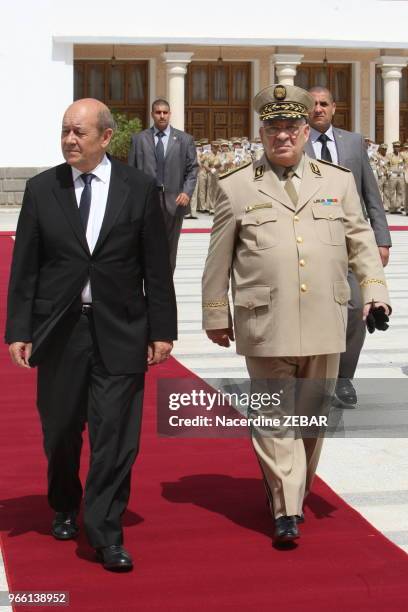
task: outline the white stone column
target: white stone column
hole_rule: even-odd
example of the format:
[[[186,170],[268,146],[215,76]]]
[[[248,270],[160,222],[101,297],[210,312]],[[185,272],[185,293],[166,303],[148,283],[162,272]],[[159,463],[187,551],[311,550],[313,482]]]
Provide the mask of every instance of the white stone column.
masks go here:
[[[193,52],[165,52],[161,54],[166,65],[167,73],[167,94],[171,112],[171,125],[180,130],[184,130],[184,111],[185,89],[185,76],[187,72],[187,65],[190,63]]]
[[[400,128],[399,124],[400,112],[400,81],[402,74],[402,69],[406,66],[408,61],[406,57],[388,56],[381,56],[375,61],[381,68],[384,87],[384,141],[390,148],[393,141],[399,140],[399,132]]]
[[[299,54],[282,54],[274,54],[273,59],[278,83],[285,85],[294,85],[294,79],[296,75],[296,71],[297,67],[301,62],[304,56]]]

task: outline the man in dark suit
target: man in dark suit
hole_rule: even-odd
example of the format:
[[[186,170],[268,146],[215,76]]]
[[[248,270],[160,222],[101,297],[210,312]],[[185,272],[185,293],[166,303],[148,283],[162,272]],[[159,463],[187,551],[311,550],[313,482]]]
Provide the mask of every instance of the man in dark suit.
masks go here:
[[[62,540],[72,539],[79,532],[76,520],[82,497],[79,468],[84,422],[88,422],[91,456],[84,497],[84,522],[89,540],[106,570],[132,570],[132,559],[123,546],[121,518],[129,499],[131,469],[138,451],[143,399],[144,375],[147,364],[158,364],[169,356],[176,333],[176,306],[164,226],[154,181],[141,172],[109,158],[106,153],[114,128],[114,121],[106,106],[94,99],[77,100],[67,110],[63,118],[61,142],[65,163],[45,171],[28,181],[17,228],[9,289],[6,337],[13,363],[26,368],[39,365],[37,403],[41,419],[48,465],[48,501],[56,513],[52,527],[53,537]]]
[[[370,165],[363,137],[359,134],[336,128],[331,124],[336,108],[331,92],[323,87],[316,86],[308,90],[315,99],[315,106],[309,117],[311,128],[310,140],[306,143],[305,151],[309,156],[327,161],[347,168],[352,171],[365,215],[370,220],[384,268],[388,263],[391,238],[378,186]],[[351,290],[351,298],[348,305],[348,315],[346,351],[341,354],[338,381],[336,387],[336,399],[342,407],[354,407],[357,402],[357,396],[351,381],[355,373],[365,337],[365,324],[362,319],[362,305],[360,288],[354,275],[349,271],[348,279]]]
[[[170,124],[171,113],[169,103],[163,99],[158,99],[153,102],[151,114],[153,121],[153,126],[133,136],[129,156],[129,164],[138,168],[155,178],[165,222],[169,245],[172,270],[175,270],[178,243],[184,215],[190,214],[190,202],[197,181],[198,165],[195,144],[192,136],[180,130],[173,128]]]

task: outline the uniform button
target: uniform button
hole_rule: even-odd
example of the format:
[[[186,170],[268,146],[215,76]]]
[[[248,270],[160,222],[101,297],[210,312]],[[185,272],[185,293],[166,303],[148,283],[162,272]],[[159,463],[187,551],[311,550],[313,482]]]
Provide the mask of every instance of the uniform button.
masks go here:
[[[248,308],[252,308],[253,306],[253,302],[249,301],[248,304]]]
[[[302,292],[306,292],[307,290],[307,285],[305,284],[301,284],[300,288]]]
[[[331,220],[335,218],[334,217],[331,213],[329,216],[330,221]]]
[[[294,221],[299,221],[299,217],[296,215],[293,217]]]
[[[259,224],[259,219],[256,219],[256,224]]]
[[[300,259],[299,261],[299,265],[302,267],[306,266],[305,265],[305,261],[304,259]]]
[[[303,238],[300,236],[299,235],[296,239],[297,243],[301,243],[303,242]]]

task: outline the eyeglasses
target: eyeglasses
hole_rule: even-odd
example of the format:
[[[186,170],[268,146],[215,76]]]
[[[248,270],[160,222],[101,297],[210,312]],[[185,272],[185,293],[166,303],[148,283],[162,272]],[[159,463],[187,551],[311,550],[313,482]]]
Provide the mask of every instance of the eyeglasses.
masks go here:
[[[303,125],[290,125],[282,127],[274,126],[264,126],[264,130],[267,135],[275,137],[282,132],[288,133],[291,137],[297,137],[302,126]]]

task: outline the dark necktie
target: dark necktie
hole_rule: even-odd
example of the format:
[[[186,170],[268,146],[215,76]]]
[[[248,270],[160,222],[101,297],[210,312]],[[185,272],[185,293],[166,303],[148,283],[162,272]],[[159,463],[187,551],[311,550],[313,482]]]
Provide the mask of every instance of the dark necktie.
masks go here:
[[[296,206],[298,202],[298,195],[294,184],[292,179],[295,174],[292,168],[288,167],[285,170],[282,177],[286,179],[284,187],[285,190],[289,196],[293,204]]]
[[[91,174],[82,174],[81,177],[84,183],[84,187],[80,199],[79,210],[81,218],[82,224],[86,233],[89,215],[91,203],[92,195],[92,189],[91,182],[95,175]]]
[[[164,186],[164,174],[165,160],[163,140],[162,140],[165,135],[161,130],[157,134],[157,139],[158,137],[156,148],[157,170],[157,174],[156,178],[158,186]]]
[[[325,161],[332,162],[332,159],[331,154],[327,145],[327,141],[331,140],[330,139],[326,134],[321,134],[318,139],[318,140],[322,145],[320,158]]]

